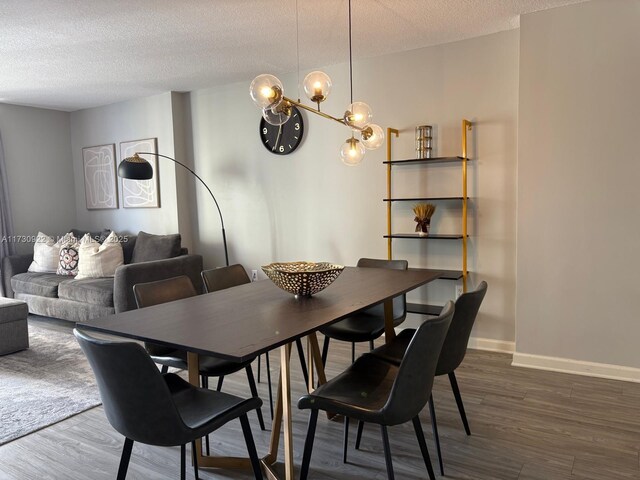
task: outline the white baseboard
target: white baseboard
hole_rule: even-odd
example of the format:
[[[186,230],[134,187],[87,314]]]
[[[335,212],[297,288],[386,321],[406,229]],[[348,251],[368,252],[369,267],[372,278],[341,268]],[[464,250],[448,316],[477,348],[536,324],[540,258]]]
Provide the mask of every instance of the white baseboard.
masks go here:
[[[628,367],[624,366],[583,361],[564,358],[546,356],[522,353],[515,352],[513,356],[512,366],[559,372],[587,376],[640,383],[640,368]]]
[[[477,337],[471,337],[468,344],[468,348],[496,352],[513,354],[515,350],[515,342],[511,341],[505,341],[485,338]]]

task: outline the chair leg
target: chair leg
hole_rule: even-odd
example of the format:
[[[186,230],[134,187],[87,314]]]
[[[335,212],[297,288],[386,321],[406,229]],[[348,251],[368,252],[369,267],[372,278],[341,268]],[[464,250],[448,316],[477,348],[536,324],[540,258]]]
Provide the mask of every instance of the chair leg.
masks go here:
[[[268,388],[269,394],[270,412],[271,416],[271,420],[273,420],[274,416],[273,396],[271,380],[269,353],[267,352],[265,355],[267,375]]]
[[[359,450],[363,432],[364,423],[363,421],[359,421],[357,430],[357,434],[355,448],[357,450]]]
[[[251,463],[254,474],[256,480],[262,480],[263,478],[259,460],[247,415],[244,414],[239,417],[241,424]]]
[[[457,382],[457,380],[454,372],[450,372],[448,375],[458,408],[467,436],[471,434],[460,392]]]
[[[383,442],[385,457],[387,472],[389,480],[394,480],[394,474],[392,461],[388,434],[387,427],[381,424],[381,430]]]
[[[318,415],[318,410],[313,409],[315,410],[311,410],[310,415],[307,434],[304,447],[302,463],[300,473],[300,480],[307,480],[313,446]]]
[[[209,435],[206,435],[205,439],[206,449],[206,455],[209,456],[210,454],[210,444]]]
[[[322,359],[323,367],[326,367],[328,354],[330,339],[330,337],[326,336],[325,336],[322,353]]]
[[[199,476],[198,475],[198,467],[196,449],[196,442],[192,440],[191,444],[192,456],[193,465],[194,469],[195,479],[198,480]]]
[[[117,476],[117,480],[125,480],[127,472],[132,450],[133,440],[126,438],[124,444],[120,462],[118,471]]]
[[[201,375],[201,382],[202,388],[207,389],[208,389],[208,377],[205,375]]]
[[[375,346],[374,344],[374,340],[370,340],[369,343],[370,349],[371,351],[374,350]]]
[[[259,398],[255,382],[251,365],[250,364],[246,366],[246,372],[249,385],[251,393],[253,397]],[[266,430],[263,417],[261,407],[257,407],[256,411],[259,422],[260,427],[262,431]]]
[[[355,361],[355,342],[352,342],[351,347],[352,347],[351,349],[352,365]]]
[[[349,437],[349,425],[350,421],[349,417],[344,416],[344,426],[343,447],[343,463],[346,463],[347,461],[348,439]]]
[[[423,432],[419,417],[417,416],[413,418],[413,422],[414,428],[417,438],[422,454],[429,476],[429,480],[435,480],[435,474],[431,462]]]
[[[217,387],[216,390],[220,392],[223,384],[224,378],[224,376],[220,376],[218,379]]]
[[[257,369],[257,383],[261,383],[261,359],[262,355],[260,355],[258,356]]]
[[[305,355],[301,340],[299,338],[297,339],[296,340],[296,345],[301,365],[304,379],[305,381],[305,385],[308,385],[308,375],[307,364],[305,359]]]
[[[443,462],[438,431],[437,426],[437,422],[435,410],[434,401],[431,394],[429,401],[429,407],[434,438],[435,441],[438,458],[441,475],[444,476],[444,471]]]
[[[181,445],[181,460],[180,467],[181,471],[180,476],[181,480],[186,480],[186,445],[182,444],[184,445]]]
[[[168,373],[168,366],[166,365],[162,365],[161,369],[161,373],[164,374]]]

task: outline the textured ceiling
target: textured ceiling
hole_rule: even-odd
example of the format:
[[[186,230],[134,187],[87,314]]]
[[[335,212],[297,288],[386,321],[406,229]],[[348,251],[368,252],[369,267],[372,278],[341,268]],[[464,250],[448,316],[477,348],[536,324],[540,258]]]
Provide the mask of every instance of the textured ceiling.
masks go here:
[[[250,79],[257,74],[267,72],[276,74],[296,71],[296,29],[295,0],[0,0],[0,102],[36,106],[71,111],[169,91],[188,91],[204,87]],[[464,39],[519,27],[519,14],[580,2],[585,0],[353,0],[353,58],[369,57]],[[298,0],[301,70],[348,61],[348,0]]]

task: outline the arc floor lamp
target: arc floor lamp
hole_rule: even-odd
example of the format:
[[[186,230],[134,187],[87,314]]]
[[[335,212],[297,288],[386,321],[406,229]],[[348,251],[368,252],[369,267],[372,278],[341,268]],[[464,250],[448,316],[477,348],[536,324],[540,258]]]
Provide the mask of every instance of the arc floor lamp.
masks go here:
[[[205,187],[213,200],[217,209],[221,223],[222,235],[226,266],[229,266],[228,252],[227,245],[226,236],[223,218],[219,205],[211,190],[201,177],[196,174],[193,170],[184,164],[177,160],[168,156],[151,152],[136,152],[132,157],[128,157],[121,161],[118,168],[118,176],[128,179],[135,180],[150,180],[153,176],[153,169],[150,163],[138,155],[152,155],[170,160],[186,169]]]

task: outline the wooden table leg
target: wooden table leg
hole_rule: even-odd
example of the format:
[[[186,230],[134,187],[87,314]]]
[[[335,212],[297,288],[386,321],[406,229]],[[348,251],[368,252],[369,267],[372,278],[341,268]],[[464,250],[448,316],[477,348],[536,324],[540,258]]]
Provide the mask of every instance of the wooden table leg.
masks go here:
[[[202,445],[201,438],[196,441],[196,451],[198,459],[198,463],[199,467],[210,468],[245,469],[251,469],[251,464],[249,458],[215,456],[203,456]],[[190,383],[196,386],[200,386],[199,369],[199,358],[197,353],[188,352],[187,356],[188,366],[188,378]]]
[[[272,426],[269,451],[267,455],[260,460],[266,477],[270,480],[278,480],[279,478],[272,466],[277,460],[283,421],[284,419],[285,455],[285,478],[288,480],[293,480],[293,454],[292,431],[291,409],[290,386],[290,358],[292,344],[281,347],[281,368],[277,391],[276,402]]]
[[[393,314],[393,299],[389,299],[384,302],[385,329],[385,343],[389,343],[395,338],[395,334]]]

